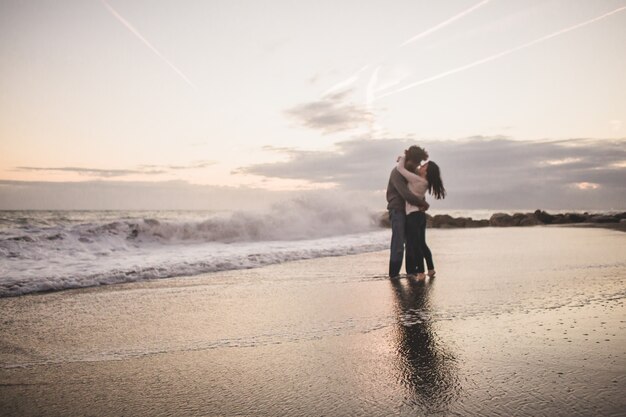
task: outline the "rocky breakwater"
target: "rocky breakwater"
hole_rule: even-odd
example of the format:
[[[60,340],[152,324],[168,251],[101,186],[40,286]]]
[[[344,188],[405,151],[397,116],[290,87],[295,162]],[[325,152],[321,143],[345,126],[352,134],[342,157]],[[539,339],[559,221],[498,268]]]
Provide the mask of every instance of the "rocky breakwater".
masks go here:
[[[449,215],[443,214],[445,215],[437,215],[433,216],[427,215],[427,226],[434,228],[466,228],[485,227],[489,226],[489,220],[475,220],[470,217],[459,217],[455,218]]]
[[[531,213],[515,213],[511,215],[504,213],[494,213],[489,220],[490,226],[499,227],[529,226],[540,225],[546,225],[585,224],[622,224],[626,223],[626,212],[608,214],[573,213],[568,213],[550,214],[541,210],[537,210]]]
[[[468,228],[485,227],[489,226],[494,227],[516,227],[546,225],[564,225],[573,224],[606,227],[612,227],[622,229],[626,229],[626,212],[619,213],[591,214],[586,212],[582,213],[566,213],[550,214],[542,210],[537,210],[533,212],[508,214],[506,213],[496,213],[491,216],[489,220],[475,220],[469,217],[454,217],[445,214],[432,216],[427,213],[427,226],[433,228]],[[379,226],[384,227],[390,227],[388,212],[384,212],[378,219]]]
[[[475,220],[469,217],[458,217],[456,218],[446,214],[432,216],[427,213],[427,226],[433,228],[466,228],[485,227],[490,226],[489,220]],[[377,222],[380,227],[391,227],[389,219],[388,212],[384,212],[377,220]]]

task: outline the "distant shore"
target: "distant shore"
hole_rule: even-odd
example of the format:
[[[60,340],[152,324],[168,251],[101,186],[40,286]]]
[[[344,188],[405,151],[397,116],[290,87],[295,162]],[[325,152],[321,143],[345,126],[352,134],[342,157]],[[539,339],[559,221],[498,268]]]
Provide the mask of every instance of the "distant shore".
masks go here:
[[[622,231],[626,231],[626,212],[616,213],[590,213],[586,212],[580,213],[575,212],[551,214],[543,210],[538,209],[533,212],[518,212],[511,214],[499,212],[494,214],[488,219],[475,220],[470,217],[455,217],[445,214],[432,215],[427,214],[427,226],[433,228],[467,228],[490,227],[517,227],[545,225],[588,227],[599,227]],[[390,227],[388,213],[384,212],[379,219],[379,226],[384,227]]]

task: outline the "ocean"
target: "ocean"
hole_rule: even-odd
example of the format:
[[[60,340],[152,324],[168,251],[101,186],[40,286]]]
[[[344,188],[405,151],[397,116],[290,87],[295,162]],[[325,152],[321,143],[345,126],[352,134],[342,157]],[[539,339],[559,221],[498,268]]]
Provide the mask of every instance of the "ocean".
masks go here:
[[[13,296],[36,292],[112,284],[236,269],[244,269],[293,260],[358,253],[383,249],[387,239],[386,234],[367,213],[342,212],[331,207],[299,206],[295,203],[290,207],[264,212],[144,211],[5,211],[0,213],[0,296]]]
[[[384,210],[376,211],[312,200],[294,200],[264,211],[0,211],[0,297],[15,296],[33,293],[193,275],[210,272],[252,268],[289,261],[381,251],[389,246],[390,230],[379,227],[378,220]],[[447,210],[448,214],[479,219],[489,218],[494,210]],[[443,212],[431,209],[431,215]]]

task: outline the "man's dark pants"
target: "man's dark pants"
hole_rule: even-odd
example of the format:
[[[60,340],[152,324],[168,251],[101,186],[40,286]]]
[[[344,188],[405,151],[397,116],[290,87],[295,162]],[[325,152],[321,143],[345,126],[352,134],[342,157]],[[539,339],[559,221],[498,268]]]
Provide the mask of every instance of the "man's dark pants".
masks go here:
[[[389,277],[393,278],[399,275],[403,261],[405,240],[405,233],[406,217],[405,210],[389,209],[389,217],[391,224],[392,233],[390,250],[389,273]]]

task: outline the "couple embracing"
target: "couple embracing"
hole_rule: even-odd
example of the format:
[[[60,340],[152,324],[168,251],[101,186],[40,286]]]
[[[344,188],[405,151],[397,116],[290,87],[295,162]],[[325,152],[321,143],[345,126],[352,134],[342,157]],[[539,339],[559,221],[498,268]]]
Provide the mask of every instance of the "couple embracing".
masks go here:
[[[427,191],[437,199],[445,198],[446,192],[441,179],[440,170],[437,164],[432,161],[428,161],[428,154],[422,147],[412,146],[405,150],[405,155],[398,158],[397,165],[392,171],[390,176],[386,194],[392,231],[389,267],[389,278],[395,278],[399,277],[406,245],[406,258],[405,269],[408,277],[415,277],[421,281],[425,280],[424,258],[426,262],[429,276],[434,278],[435,270],[431,252],[426,243],[425,231],[426,227],[426,216],[425,212],[430,207],[424,198]]]

